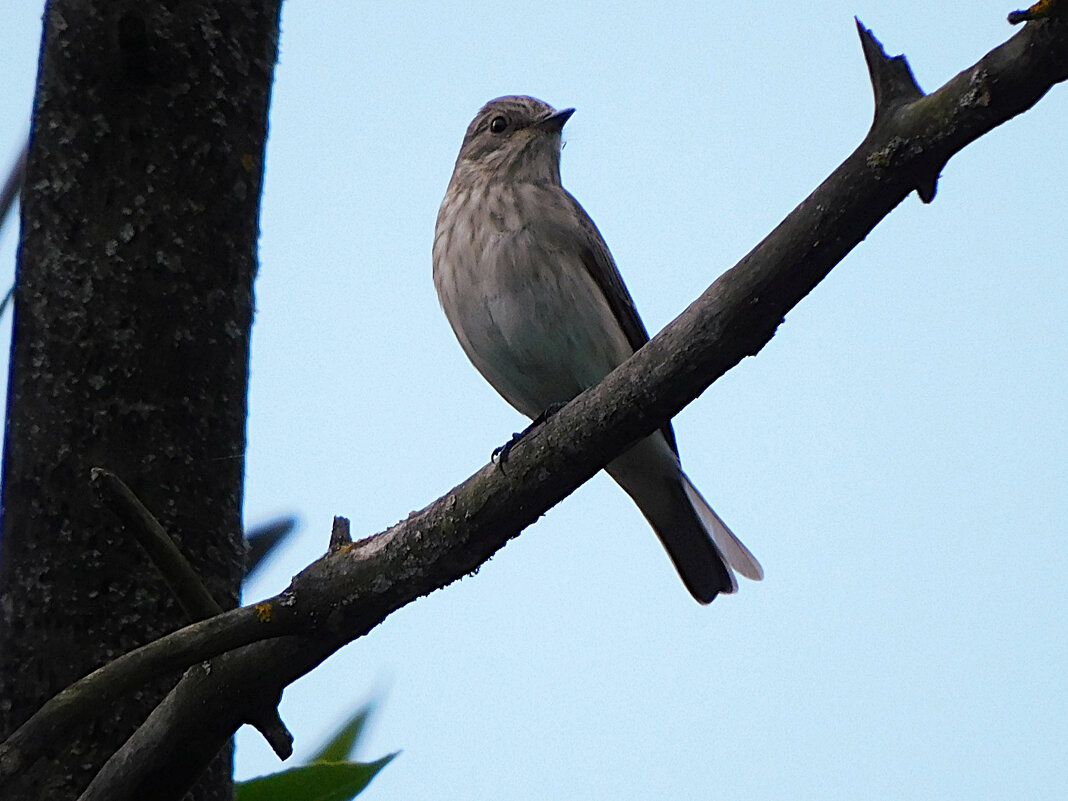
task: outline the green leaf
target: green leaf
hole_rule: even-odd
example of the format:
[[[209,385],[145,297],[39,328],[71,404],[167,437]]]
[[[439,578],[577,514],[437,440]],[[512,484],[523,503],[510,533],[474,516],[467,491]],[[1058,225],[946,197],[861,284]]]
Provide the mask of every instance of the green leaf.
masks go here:
[[[235,784],[235,801],[349,801],[363,790],[380,770],[397,755],[391,754],[371,763],[335,762],[319,762]]]
[[[328,762],[341,762],[350,758],[354,751],[368,718],[373,710],[375,703],[369,702],[344,724],[338,730],[317,755],[313,756],[309,761],[313,763]]]

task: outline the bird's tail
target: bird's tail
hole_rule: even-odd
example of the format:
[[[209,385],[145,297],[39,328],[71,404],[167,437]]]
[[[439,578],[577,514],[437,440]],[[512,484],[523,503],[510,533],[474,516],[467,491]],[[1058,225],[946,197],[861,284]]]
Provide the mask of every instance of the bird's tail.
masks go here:
[[[656,532],[688,590],[700,603],[709,603],[720,593],[733,593],[738,588],[734,572],[754,580],[763,578],[762,568],[750,552],[732,533],[682,471],[677,457],[659,433],[642,441],[607,466],[607,470],[637,504]]]
[[[699,492],[685,473],[681,473],[683,488],[687,497],[718,550],[730,568],[746,578],[756,581],[763,580],[763,569],[755,557],[727,526]]]

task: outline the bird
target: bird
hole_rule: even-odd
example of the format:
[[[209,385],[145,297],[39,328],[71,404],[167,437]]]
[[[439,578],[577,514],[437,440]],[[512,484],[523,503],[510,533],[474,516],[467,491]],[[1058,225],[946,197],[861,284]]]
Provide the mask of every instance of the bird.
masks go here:
[[[496,98],[482,107],[467,128],[436,222],[432,255],[434,284],[442,309],[465,354],[490,385],[514,408],[535,421],[597,383],[650,339],[606,243],[590,216],[561,183],[562,129],[575,109],[558,110],[537,98],[516,95]],[[758,581],[764,569],[703,498],[681,467],[674,431],[669,420],[660,430],[637,442],[604,469],[631,497],[655,531],[687,589],[702,605],[738,589],[736,574]]]

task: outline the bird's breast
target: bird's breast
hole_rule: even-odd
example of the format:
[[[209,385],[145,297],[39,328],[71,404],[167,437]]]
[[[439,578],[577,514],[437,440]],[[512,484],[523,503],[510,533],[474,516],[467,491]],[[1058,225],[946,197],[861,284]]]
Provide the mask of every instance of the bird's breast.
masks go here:
[[[509,186],[501,191],[449,193],[439,215],[434,250],[435,283],[443,309],[466,354],[487,380],[517,409],[533,417],[552,404],[566,401],[598,381],[633,352],[602,293],[580,259],[580,244],[563,226],[547,224],[539,215],[559,212],[540,201],[537,187],[526,193]]]

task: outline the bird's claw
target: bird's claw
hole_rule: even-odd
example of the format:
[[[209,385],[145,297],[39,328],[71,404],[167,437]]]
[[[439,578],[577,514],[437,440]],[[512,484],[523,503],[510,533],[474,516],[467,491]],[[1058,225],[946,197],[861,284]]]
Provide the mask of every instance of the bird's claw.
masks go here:
[[[506,462],[510,453],[513,448],[529,430],[528,428],[521,432],[514,432],[510,440],[503,445],[494,449],[491,455],[491,462],[496,462],[502,469]]]
[[[541,425],[558,411],[564,407],[567,403],[553,403],[540,414],[521,432],[514,432],[510,440],[503,445],[494,449],[491,455],[491,462],[499,465],[502,469],[507,460],[510,453],[517,443],[532,431]]]

